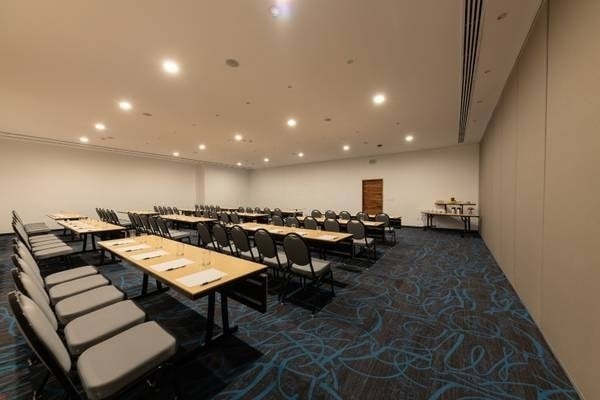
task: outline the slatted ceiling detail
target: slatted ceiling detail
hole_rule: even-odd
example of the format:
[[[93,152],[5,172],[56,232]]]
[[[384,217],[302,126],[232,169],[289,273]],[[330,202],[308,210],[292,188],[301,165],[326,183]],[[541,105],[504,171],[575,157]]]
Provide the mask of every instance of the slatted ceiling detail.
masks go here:
[[[465,138],[465,134],[471,102],[471,94],[475,71],[477,65],[479,40],[481,24],[481,19],[483,7],[483,0],[465,0],[464,19],[463,48],[462,84],[461,91],[461,106],[459,120],[459,126],[458,143],[463,143]]]

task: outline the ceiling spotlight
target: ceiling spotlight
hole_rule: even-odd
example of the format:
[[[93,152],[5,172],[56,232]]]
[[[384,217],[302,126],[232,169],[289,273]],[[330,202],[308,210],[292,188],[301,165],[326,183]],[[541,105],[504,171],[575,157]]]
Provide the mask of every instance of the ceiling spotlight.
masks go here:
[[[180,68],[178,63],[170,59],[165,59],[162,64],[163,70],[167,73],[172,74],[176,74],[179,72]]]
[[[206,145],[205,144],[201,144],[197,147],[201,150],[205,150],[206,149]]]
[[[274,6],[270,8],[270,12],[273,17],[277,17],[281,14],[281,10],[276,6]]]
[[[131,110],[132,108],[132,104],[128,101],[120,101],[119,103],[119,107],[123,110]]]
[[[304,153],[300,152],[299,154],[298,152],[298,157],[302,157],[300,158],[304,157]]]
[[[236,166],[237,165],[238,166],[242,166],[242,163],[241,162],[237,162]]]
[[[98,131],[102,131],[106,129],[105,125],[102,123],[96,123],[95,125],[95,129],[100,130]]]
[[[243,137],[242,135],[238,133],[239,134],[235,134],[234,139],[237,141],[242,141]]]
[[[291,118],[292,119],[288,119],[287,124],[290,127],[295,127],[297,125],[297,121],[295,119]]]
[[[89,139],[87,137],[83,136],[79,138],[80,142],[84,143],[88,143]]]
[[[176,157],[179,157],[180,153],[178,152],[173,152],[172,155]]]
[[[343,148],[344,151],[348,151],[350,150],[350,146],[348,145],[344,145]]]
[[[407,135],[405,138],[405,141],[410,142],[412,142],[414,139],[415,138],[411,135]]]
[[[269,158],[264,158],[264,162],[269,162]]]
[[[384,94],[377,94],[372,98],[373,103],[378,105],[383,104],[386,100],[386,98]]]

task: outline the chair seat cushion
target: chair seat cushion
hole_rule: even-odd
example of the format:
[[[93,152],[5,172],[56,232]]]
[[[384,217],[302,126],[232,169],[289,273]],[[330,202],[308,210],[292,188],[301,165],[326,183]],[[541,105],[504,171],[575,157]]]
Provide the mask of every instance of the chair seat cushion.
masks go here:
[[[132,300],[125,300],[110,305],[84,315],[73,320],[65,326],[64,331],[65,340],[70,352],[74,356],[78,356],[88,348],[140,323],[144,322],[145,318],[145,312],[138,307]]]
[[[72,320],[80,316],[120,301],[124,299],[125,294],[112,285],[107,285],[87,291],[65,299],[57,303],[55,307],[55,312],[59,322],[63,326]]]
[[[88,265],[74,268],[63,271],[57,272],[49,275],[44,278],[44,281],[47,289],[49,289],[55,285],[70,281],[88,276],[94,275],[98,273],[96,268]]]
[[[65,246],[65,243],[59,240],[50,240],[43,242],[39,243],[31,244],[31,248],[33,252],[47,250],[51,249],[58,248]]]
[[[374,243],[374,239],[372,238],[366,238],[366,242],[365,239],[353,239],[353,244],[359,246],[357,245],[366,246],[370,246]]]
[[[98,274],[84,277],[53,286],[47,291],[52,304],[55,304],[64,299],[89,290],[109,284],[109,281],[102,275]]]
[[[46,234],[50,232],[51,231],[48,227],[44,225],[39,225],[41,226],[37,226],[25,227],[25,231],[30,235],[41,234]]]
[[[192,236],[190,232],[178,230],[170,229],[169,231],[171,238],[177,240],[177,239],[181,239]]]
[[[175,338],[167,332],[155,322],[152,321],[137,325],[86,350],[78,359],[77,366],[82,385],[89,399],[102,399],[115,394],[125,387],[166,361],[174,355],[177,347]]]
[[[313,258],[312,263],[315,275],[319,277],[330,270],[330,262],[323,260]],[[310,265],[301,266],[297,265],[292,265],[291,269],[296,274],[308,276],[312,276]]]
[[[42,243],[46,241],[53,241],[59,239],[56,235],[50,234],[41,234],[41,235],[29,237],[29,242],[32,244]]]
[[[272,258],[264,257],[263,258],[263,264],[275,268],[286,268],[287,266],[287,259],[284,251],[278,251],[278,255],[281,266],[279,264],[276,257],[270,257]]]
[[[71,247],[65,245],[63,246],[45,250],[34,251],[35,257],[41,259],[45,259],[62,256],[73,254],[76,251]]]
[[[244,251],[238,250],[238,253],[240,257],[248,260],[255,260],[254,255],[258,255],[257,249],[256,248],[252,248],[248,251]]]

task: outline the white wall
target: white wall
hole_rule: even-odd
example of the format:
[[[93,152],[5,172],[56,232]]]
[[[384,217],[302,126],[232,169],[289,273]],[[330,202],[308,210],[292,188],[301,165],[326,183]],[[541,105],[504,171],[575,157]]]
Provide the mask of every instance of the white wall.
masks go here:
[[[408,152],[391,155],[341,160],[336,161],[254,170],[250,172],[251,206],[290,208],[298,208],[308,212],[315,208],[325,211],[330,208],[337,211],[346,210],[354,213],[362,208],[362,180],[382,178],[384,191],[383,209],[389,214],[402,216],[404,225],[422,226],[423,222],[420,211],[433,208],[435,200],[453,197],[478,202],[479,149],[477,144],[456,146],[431,150]],[[457,222],[451,218],[444,220],[440,218],[437,225],[457,227]],[[376,159],[376,164],[369,164],[369,159]]]
[[[203,167],[192,163],[169,161],[40,143],[20,141],[2,138],[0,142],[0,179],[2,190],[0,201],[0,233],[12,231],[9,214],[12,209],[16,209],[26,221],[44,221],[57,228],[46,215],[58,211],[74,211],[96,217],[95,206],[122,210],[148,208],[156,204],[189,206],[201,201],[204,188],[197,186],[203,184]]]
[[[249,183],[250,172],[244,169],[234,168],[208,166],[203,168],[204,172],[204,201],[198,202],[210,205],[218,205],[226,207],[235,207],[247,204],[249,200],[249,194],[251,189]]]

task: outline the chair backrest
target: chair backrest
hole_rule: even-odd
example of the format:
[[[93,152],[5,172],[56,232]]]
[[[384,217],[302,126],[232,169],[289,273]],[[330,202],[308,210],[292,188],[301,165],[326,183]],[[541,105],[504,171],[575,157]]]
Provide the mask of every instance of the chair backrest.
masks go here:
[[[23,221],[19,214],[15,211],[17,210],[12,210],[12,214],[14,218],[15,219],[19,221],[21,223],[23,223]]]
[[[284,222],[282,217],[280,215],[274,214],[272,218],[273,225],[280,226],[284,226]]]
[[[109,210],[110,215],[113,222],[113,223],[118,225],[121,222],[118,217],[115,211],[111,209],[112,210]]]
[[[154,211],[160,213],[160,211],[158,207],[159,206],[154,205],[153,207]]]
[[[39,286],[43,288],[45,287],[45,282],[41,274],[37,263],[33,262],[33,265],[30,261],[25,261],[19,254],[15,254],[11,256],[11,258],[14,265],[17,269],[25,273],[33,279],[34,279]]]
[[[245,212],[248,213],[252,213],[253,211],[254,210],[250,207],[246,207]]]
[[[238,212],[242,212],[242,214],[245,210],[246,209],[242,206],[239,206],[238,208]]]
[[[347,224],[347,231],[352,234],[354,239],[366,239],[366,236],[365,231],[366,233],[365,227],[362,221],[360,220],[350,220]]]
[[[27,246],[20,241],[18,241],[15,247],[15,253],[26,262],[26,263],[35,268],[39,271],[39,266],[34,258],[32,253]],[[43,279],[41,279],[43,286]],[[41,273],[40,276],[41,278]]]
[[[329,218],[324,221],[324,231],[340,232],[340,227],[339,222],[335,219],[334,219]]]
[[[215,224],[213,227],[213,233],[214,237],[219,249],[222,250],[227,248],[231,251],[230,241],[227,232],[223,226],[219,224]]]
[[[140,215],[136,213],[132,213],[134,214],[131,214],[130,218],[134,218],[131,220],[135,221],[136,229],[137,233],[141,233],[145,232],[145,228],[142,222]]]
[[[70,356],[65,346],[56,332],[37,304],[31,299],[19,291],[13,291],[8,294],[8,301],[11,311],[14,316],[20,331],[24,336],[29,346],[37,356],[37,357],[55,377],[68,393],[68,396],[74,398],[81,398],[69,376],[72,365]]]
[[[152,233],[152,228],[149,221],[149,216],[146,214],[138,214],[141,221],[143,225],[144,229],[144,231],[148,233]]]
[[[167,214],[171,215],[174,214],[172,207],[168,206],[166,207],[167,213]]]
[[[285,226],[292,227],[300,227],[300,225],[299,221],[296,217],[290,216],[285,219]]]
[[[159,230],[157,233],[164,237],[171,238],[171,234],[167,225],[166,221],[162,218],[158,217],[160,218],[154,218],[157,223]]]
[[[267,216],[271,216],[271,210],[267,207],[266,206],[263,210],[263,213],[269,215]]]
[[[101,208],[96,208],[96,211],[99,218],[102,219],[103,217],[102,213],[100,209]]]
[[[230,222],[234,224],[238,224],[240,223],[240,219],[239,215],[235,212],[232,212],[229,216]]]
[[[357,219],[362,221],[363,220],[368,220],[368,216],[365,212],[359,211],[361,212],[357,212],[356,217]]]
[[[254,240],[257,248],[261,257],[272,258],[276,256],[279,262],[275,241],[272,236],[267,230],[261,228],[256,230],[254,234]]]
[[[51,324],[54,330],[58,330],[58,322],[54,313],[50,307],[50,300],[45,290],[38,285],[33,278],[24,272],[20,271],[17,269],[11,269],[11,275],[15,285],[16,289],[32,299],[40,308]]]
[[[220,221],[225,224],[229,224],[230,223],[230,219],[229,214],[225,213],[226,212],[221,212],[219,215],[219,221]]]
[[[262,211],[260,207],[255,207],[254,210],[255,213],[262,213]]]
[[[314,218],[318,218],[322,217],[322,213],[319,210],[315,209],[311,211],[311,216]]]
[[[213,238],[208,227],[209,226],[204,223],[201,222],[197,224],[197,227],[198,235],[202,246],[205,247],[210,244],[214,244]]]
[[[166,236],[165,235],[162,231],[161,227],[159,225],[158,220],[162,220],[163,219],[157,216],[152,216],[150,217],[149,218],[149,222],[154,233],[162,236]]]
[[[276,215],[277,215],[283,218],[283,214],[280,208],[276,208],[273,210],[273,214]]]
[[[328,218],[336,219],[337,218],[337,214],[332,210],[327,210],[325,213],[325,217]]]
[[[241,227],[236,225],[231,228],[230,233],[232,239],[234,243],[239,256],[239,251],[245,252],[250,251],[252,259],[255,259],[251,249],[250,242],[246,233]]]
[[[29,237],[25,230],[20,223],[15,223],[12,225],[14,231],[17,235],[20,240],[25,245],[30,249]]]
[[[304,227],[305,229],[309,229],[316,230],[318,226],[318,224],[316,220],[311,216],[306,216],[304,220]]]
[[[339,218],[343,220],[350,220],[351,218],[351,214],[347,211],[341,211],[339,215]]]
[[[180,213],[177,207],[173,207],[173,210],[174,214],[180,214]]]
[[[388,214],[384,213],[377,213],[375,217],[375,221],[382,222],[384,222],[384,227],[389,227],[390,225],[390,218]]]
[[[300,266],[304,266],[309,265],[312,273],[314,274],[310,250],[307,244],[303,238],[299,235],[294,233],[290,233],[284,237],[283,244],[287,259],[289,264],[294,264]]]
[[[219,215],[218,212],[213,209],[214,210],[209,211],[209,217],[217,220],[219,219]]]

